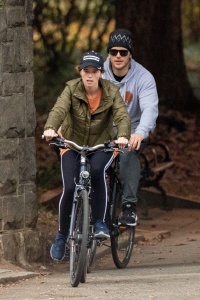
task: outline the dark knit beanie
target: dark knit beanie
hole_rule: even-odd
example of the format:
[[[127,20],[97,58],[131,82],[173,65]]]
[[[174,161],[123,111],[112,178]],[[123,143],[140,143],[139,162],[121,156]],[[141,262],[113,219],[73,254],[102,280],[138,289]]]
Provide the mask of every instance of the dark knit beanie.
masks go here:
[[[133,53],[133,47],[132,43],[133,37],[130,31],[129,31],[125,29],[117,29],[110,33],[108,46],[107,47],[107,53],[113,47],[123,47],[130,51],[132,55]]]

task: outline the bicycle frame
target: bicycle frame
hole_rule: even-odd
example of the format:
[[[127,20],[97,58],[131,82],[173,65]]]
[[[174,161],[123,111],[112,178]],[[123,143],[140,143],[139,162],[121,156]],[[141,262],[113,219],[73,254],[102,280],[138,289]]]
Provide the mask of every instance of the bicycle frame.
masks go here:
[[[121,212],[122,200],[122,196],[123,194],[119,176],[120,160],[119,155],[114,161],[112,167],[111,165],[108,171],[109,181],[110,192],[109,190],[109,199],[107,213],[107,224],[110,230],[111,242],[111,249],[113,260],[117,268],[125,268],[128,264],[130,260],[132,253],[134,242],[135,232],[135,228],[127,225],[119,225],[119,220]]]
[[[70,273],[71,285],[76,288],[80,282],[84,283],[86,280],[87,267],[89,269],[92,262],[88,265],[87,261],[89,248],[93,249],[93,245],[91,241],[95,240],[92,235],[92,232],[90,226],[91,222],[90,217],[91,208],[90,207],[90,203],[91,183],[90,176],[89,163],[87,159],[87,153],[101,148],[105,148],[104,144],[97,145],[93,147],[88,147],[84,146],[82,147],[71,141],[66,140],[58,138],[54,138],[55,142],[49,143],[55,145],[61,148],[66,148],[68,147],[79,153],[80,157],[80,170],[79,175],[78,182],[75,183],[75,188],[73,200],[71,216],[70,225],[69,239],[70,251]]]
[[[93,147],[80,146],[73,142],[55,137],[53,144],[61,148],[70,148],[78,152],[80,156],[80,169],[78,181],[75,184],[75,188],[71,216],[69,237],[70,249],[70,271],[71,285],[76,288],[80,282],[84,283],[86,280],[87,267],[89,273],[95,254],[96,248],[92,243],[97,241],[94,237],[94,235],[90,227],[91,223],[90,215],[91,209],[90,204],[91,182],[89,164],[87,157],[88,152],[100,149],[102,149],[106,152],[123,152],[122,150],[116,149],[116,146],[109,142],[104,144],[97,145]],[[116,164],[110,169],[113,176],[110,176],[112,193],[110,193],[110,200],[108,204],[108,211],[109,215],[108,220],[108,225],[111,236],[111,247],[114,263],[119,268],[123,268],[127,266],[132,252],[134,236],[134,229],[129,226],[121,226],[118,224],[119,214],[119,209],[121,209],[122,195],[122,190],[118,174],[119,164],[119,158],[112,163]],[[92,260],[88,266],[88,251],[91,247],[91,254]],[[105,242],[98,239],[100,244]],[[122,249],[121,242],[123,238],[123,247]],[[126,246],[124,251],[124,245]]]
[[[70,225],[69,239],[71,239],[72,235],[72,224],[74,217],[74,215],[75,205],[78,200],[80,191],[81,191],[84,189],[86,189],[88,193],[89,198],[90,197],[91,189],[91,185],[90,174],[88,171],[89,166],[88,165],[87,157],[86,156],[87,150],[85,147],[82,151],[81,149],[80,158],[80,166],[79,179],[75,186],[74,196],[72,210]]]

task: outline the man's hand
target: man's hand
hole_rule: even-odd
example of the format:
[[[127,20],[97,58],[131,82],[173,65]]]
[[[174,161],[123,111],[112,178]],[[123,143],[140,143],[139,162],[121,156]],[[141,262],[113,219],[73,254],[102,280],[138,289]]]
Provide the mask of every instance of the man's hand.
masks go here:
[[[118,144],[119,148],[124,148],[128,143],[128,139],[123,137],[119,137],[116,141],[115,139],[115,143]]]
[[[142,135],[138,133],[134,133],[133,135],[132,133],[129,141],[129,150],[139,150],[139,149],[141,145],[142,140],[144,139],[143,135]]]
[[[48,141],[52,139],[53,137],[57,137],[59,135],[52,129],[48,129],[44,131],[43,135],[46,139],[46,141]]]

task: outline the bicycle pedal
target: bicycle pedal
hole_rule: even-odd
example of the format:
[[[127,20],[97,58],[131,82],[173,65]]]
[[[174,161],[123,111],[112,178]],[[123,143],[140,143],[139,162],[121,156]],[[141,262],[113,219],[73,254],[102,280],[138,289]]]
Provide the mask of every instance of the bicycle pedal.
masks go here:
[[[68,258],[70,257],[70,250],[68,248],[65,253],[65,257]]]

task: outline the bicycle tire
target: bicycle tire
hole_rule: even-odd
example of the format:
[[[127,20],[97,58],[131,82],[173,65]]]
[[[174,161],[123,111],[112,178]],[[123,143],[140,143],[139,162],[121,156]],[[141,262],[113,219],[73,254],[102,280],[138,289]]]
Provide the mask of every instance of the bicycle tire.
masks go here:
[[[89,249],[88,247],[88,253],[87,268],[87,273],[91,273],[92,268],[94,260],[95,260],[96,253],[97,247],[97,242],[94,238],[92,241],[92,245],[91,245]]]
[[[86,281],[87,270],[88,262],[87,264],[88,258],[86,254],[86,261],[83,268],[82,274],[80,279],[80,283],[85,283]]]
[[[86,273],[91,273],[93,263],[95,258],[97,246],[97,242],[95,238],[94,240],[93,226],[91,224],[89,227],[88,242],[88,246],[87,244],[88,249],[87,254],[86,261],[82,275],[81,279],[81,283],[85,283],[86,281]]]
[[[88,250],[87,245],[88,240],[89,220],[89,207],[88,192],[84,189],[80,191],[78,201],[76,202],[74,215],[72,227],[72,235],[70,243],[70,280],[72,287],[77,287],[79,283],[84,281],[83,276],[86,276],[84,272],[84,268],[86,263],[87,251]]]
[[[113,184],[112,196],[113,198],[113,204],[111,212],[112,229],[111,232],[111,251],[114,263],[117,268],[125,268],[128,264],[130,260],[132,253],[134,244],[135,232],[135,228],[134,226],[118,225],[119,216],[121,212],[122,198],[122,194],[119,187],[118,183],[115,181]]]

